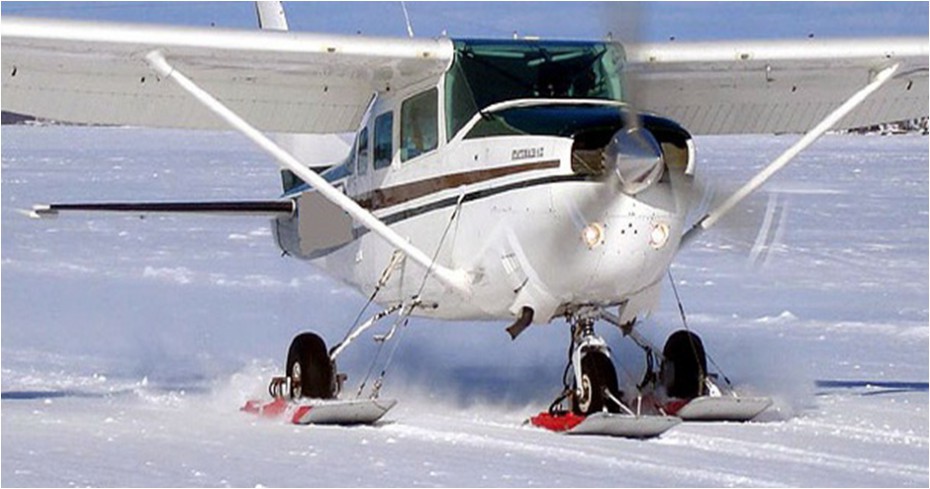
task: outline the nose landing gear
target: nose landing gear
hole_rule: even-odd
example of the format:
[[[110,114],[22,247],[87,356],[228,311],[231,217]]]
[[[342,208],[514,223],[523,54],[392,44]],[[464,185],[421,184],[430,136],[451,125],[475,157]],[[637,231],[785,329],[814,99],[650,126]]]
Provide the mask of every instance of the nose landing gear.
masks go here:
[[[573,375],[571,381],[563,378],[572,412],[579,415],[588,415],[603,411],[615,413],[622,411],[622,394],[618,387],[617,376],[606,341],[594,332],[594,319],[582,316],[571,318],[572,329],[571,362]]]
[[[531,418],[529,423],[549,430],[571,434],[592,434],[634,438],[649,438],[657,436],[679,423],[680,419],[671,416],[643,414],[630,408],[623,400],[623,395],[618,386],[617,376],[606,341],[594,332],[594,323],[597,317],[585,311],[568,316],[572,331],[572,342],[570,348],[570,360],[563,377],[564,388],[562,394],[553,402],[548,411]]]

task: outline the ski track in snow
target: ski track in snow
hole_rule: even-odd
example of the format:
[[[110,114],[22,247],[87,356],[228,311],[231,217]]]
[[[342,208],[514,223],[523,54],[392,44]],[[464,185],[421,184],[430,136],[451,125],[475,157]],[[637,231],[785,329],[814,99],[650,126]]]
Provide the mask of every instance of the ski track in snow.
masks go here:
[[[354,318],[365,299],[306,264],[280,257],[266,220],[252,218],[91,216],[32,222],[16,210],[49,201],[263,199],[278,195],[278,174],[266,158],[234,134],[120,128],[4,127],[2,174],[2,485],[7,486],[773,486],[928,486],[928,153],[926,137],[828,136],[777,177],[769,188],[783,203],[785,226],[754,263],[746,261],[769,197],[755,196],[742,213],[682,252],[672,269],[692,327],[703,335],[711,356],[742,391],[772,395],[777,405],[753,423],[683,424],[652,441],[557,435],[524,426],[523,421],[545,407],[558,391],[568,333],[562,322],[532,328],[512,344],[502,331],[504,324],[415,321],[407,328],[383,393],[401,401],[378,427],[299,427],[238,412],[248,398],[262,394],[295,332],[312,327],[334,342]],[[794,136],[699,138],[698,169],[724,195],[794,141]],[[642,324],[642,333],[659,343],[681,324],[667,289],[660,310]],[[638,380],[642,355],[614,332],[603,328],[627,384]],[[340,359],[353,393],[376,347],[364,340]]]

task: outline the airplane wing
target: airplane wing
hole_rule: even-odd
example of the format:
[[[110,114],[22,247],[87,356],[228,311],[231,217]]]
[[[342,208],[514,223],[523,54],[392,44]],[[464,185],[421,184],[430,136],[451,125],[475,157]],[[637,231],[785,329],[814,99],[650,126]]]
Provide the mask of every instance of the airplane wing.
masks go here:
[[[142,57],[157,48],[168,60],[260,130],[278,132],[325,133],[354,131],[374,91],[440,76],[452,60],[454,50],[450,40],[378,38],[269,31],[255,31],[82,22],[5,17],[1,25],[3,54],[2,65],[3,109],[68,122],[196,128],[222,128],[224,124],[172,84],[159,82]],[[838,129],[927,116],[928,112],[928,40],[913,39],[819,40],[688,43],[673,42],[629,47],[625,75],[636,106],[674,119],[695,134],[804,132],[866,84],[874,73],[897,62],[901,64],[894,79],[839,124]]]
[[[172,83],[161,83],[142,57],[156,48],[177,67],[260,130],[275,132],[325,133],[354,132],[375,91],[401,87],[432,77],[438,77],[452,61],[453,45],[448,39],[386,39],[358,36],[321,35],[290,32],[83,22],[5,17],[0,25],[2,44],[2,110],[68,122],[165,127],[226,129],[224,123]]]
[[[675,43],[628,46],[625,71],[629,90],[637,107],[674,119],[694,134],[725,134],[803,132],[808,130],[870,81],[871,77],[887,67],[900,63],[894,78],[840,122],[836,128],[851,128],[928,116],[928,40],[924,38],[898,38],[894,39],[823,40]]]

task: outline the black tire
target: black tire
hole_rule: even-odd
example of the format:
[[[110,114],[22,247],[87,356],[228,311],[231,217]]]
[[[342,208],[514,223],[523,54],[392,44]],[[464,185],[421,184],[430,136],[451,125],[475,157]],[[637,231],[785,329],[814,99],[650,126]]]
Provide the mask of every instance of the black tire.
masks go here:
[[[619,412],[621,407],[604,393],[606,388],[616,399],[621,399],[622,394],[619,390],[615,368],[610,358],[602,352],[589,352],[582,357],[581,364],[582,376],[580,388],[581,394],[574,399],[573,408],[576,414],[587,415],[602,411],[606,408],[607,412]]]
[[[287,376],[292,379],[292,396],[322,399],[330,399],[335,397],[334,378],[334,370],[324,341],[317,333],[301,333],[293,339],[288,352],[286,366]]]
[[[686,330],[679,330],[670,335],[663,349],[664,360],[660,372],[660,378],[668,396],[683,399],[692,399],[705,393],[704,381],[707,373],[707,365],[706,356],[702,341],[699,336]]]

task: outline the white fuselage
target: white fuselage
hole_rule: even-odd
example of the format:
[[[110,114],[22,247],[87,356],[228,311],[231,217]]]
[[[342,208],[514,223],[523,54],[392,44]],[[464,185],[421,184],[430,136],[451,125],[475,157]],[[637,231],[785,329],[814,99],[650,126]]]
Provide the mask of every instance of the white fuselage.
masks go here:
[[[507,136],[450,141],[438,150],[378,172],[349,176],[343,183],[347,195],[365,202],[373,213],[416,246],[449,268],[467,270],[471,280],[471,293],[466,297],[427,277],[426,269],[408,260],[397,263],[376,298],[377,303],[395,303],[419,295],[424,303],[436,306],[417,309],[416,314],[448,319],[508,319],[518,315],[523,306],[533,308],[536,322],[545,322],[574,305],[627,305],[623,315],[630,318],[653,306],[659,283],[677,251],[687,211],[692,177],[681,168],[666,167],[662,180],[635,196],[624,194],[612,178],[577,175],[571,169],[571,139],[545,136]],[[391,264],[395,249],[375,234],[355,226],[356,239],[312,261],[368,296]]]
[[[290,189],[285,195],[297,199],[297,215],[276,222],[276,238],[287,253],[310,260],[369,297],[377,288],[376,303],[394,304],[417,297],[424,303],[413,313],[445,319],[513,319],[531,308],[534,322],[545,322],[583,306],[621,306],[621,318],[629,321],[655,304],[660,282],[677,251],[689,208],[694,167],[689,134],[675,124],[650,115],[642,119],[623,102],[618,68],[622,63],[622,49],[614,44],[465,41],[456,43],[456,56],[443,76],[377,92],[363,117],[347,160],[322,176],[391,229],[390,233],[352,217],[306,188]],[[396,246],[410,243],[416,256],[401,259]],[[643,138],[635,129],[652,123],[659,133]],[[426,270],[434,255],[437,270]]]

